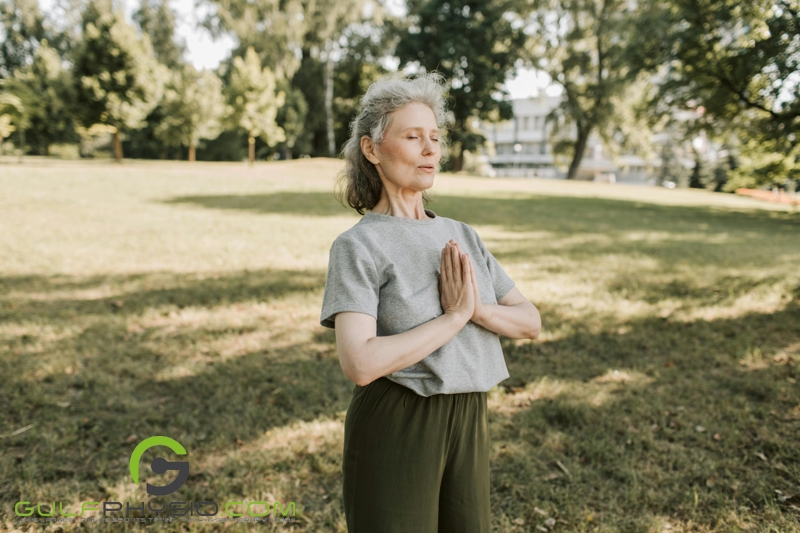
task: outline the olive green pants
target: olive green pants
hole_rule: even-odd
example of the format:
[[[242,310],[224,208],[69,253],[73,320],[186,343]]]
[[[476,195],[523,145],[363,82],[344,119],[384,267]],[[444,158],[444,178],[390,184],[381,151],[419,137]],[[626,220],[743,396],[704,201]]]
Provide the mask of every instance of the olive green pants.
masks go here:
[[[486,392],[439,394],[428,397],[420,396],[410,389],[383,377],[365,386],[355,386],[345,421],[343,468],[343,492],[345,512],[349,533],[488,533],[490,529],[489,443]]]

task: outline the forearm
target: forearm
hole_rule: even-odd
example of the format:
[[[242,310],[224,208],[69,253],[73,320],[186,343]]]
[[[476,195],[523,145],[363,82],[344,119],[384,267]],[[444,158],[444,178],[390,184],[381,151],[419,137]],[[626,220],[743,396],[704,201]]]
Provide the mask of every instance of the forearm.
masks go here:
[[[529,302],[523,302],[515,305],[483,304],[484,311],[482,316],[473,318],[473,322],[500,335],[516,339],[526,338],[533,339],[538,338],[541,328],[541,317],[535,306]]]
[[[402,333],[389,336],[377,336],[368,340],[359,362],[358,374],[359,378],[357,382],[369,383],[378,378],[408,367],[420,361],[450,341],[465,325],[467,320],[460,315],[446,313],[434,319]]]

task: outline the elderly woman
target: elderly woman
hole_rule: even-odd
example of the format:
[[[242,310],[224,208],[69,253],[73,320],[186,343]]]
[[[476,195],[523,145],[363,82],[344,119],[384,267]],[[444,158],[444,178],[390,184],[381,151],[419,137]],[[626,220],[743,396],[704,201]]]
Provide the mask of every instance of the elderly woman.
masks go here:
[[[332,244],[320,324],[334,329],[342,371],[355,384],[345,423],[343,470],[344,506],[349,533],[484,533],[490,530],[489,442],[487,412],[487,391],[509,376],[498,336],[536,339],[540,330],[540,313],[519,291],[470,225],[438,215],[423,207],[424,191],[431,188],[442,156],[445,115],[442,76],[433,72],[409,80],[394,75],[374,82],[363,96],[359,115],[351,125],[351,135],[344,148],[345,167],[339,183],[348,204],[363,216],[353,227],[339,235]]]

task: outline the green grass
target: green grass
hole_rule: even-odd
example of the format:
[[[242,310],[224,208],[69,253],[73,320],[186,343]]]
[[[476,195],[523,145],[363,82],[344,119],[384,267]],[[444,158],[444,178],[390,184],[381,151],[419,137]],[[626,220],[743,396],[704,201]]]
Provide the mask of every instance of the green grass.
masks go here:
[[[172,436],[188,449],[190,480],[167,500],[297,502],[299,521],[265,527],[277,531],[345,531],[341,492],[343,419],[352,388],[337,363],[334,334],[318,324],[330,243],[359,218],[332,199],[331,188],[338,161],[309,160],[246,166],[236,164],[31,162],[0,165],[0,530],[29,529],[31,525],[13,523],[15,501],[63,502],[72,513],[82,501],[147,502],[144,484],[133,485],[127,463],[135,444],[152,435]],[[528,180],[492,180],[438,175],[429,209],[473,225],[519,287],[543,314],[543,334],[537,342],[502,339],[511,377],[490,392],[493,526],[497,532],[574,531],[621,532],[735,531],[800,532],[800,216],[780,206],[709,192]],[[150,472],[154,449],[142,461],[142,481],[165,485],[175,477]],[[63,530],[107,530],[107,526],[62,524]],[[224,529],[193,523],[184,530]]]

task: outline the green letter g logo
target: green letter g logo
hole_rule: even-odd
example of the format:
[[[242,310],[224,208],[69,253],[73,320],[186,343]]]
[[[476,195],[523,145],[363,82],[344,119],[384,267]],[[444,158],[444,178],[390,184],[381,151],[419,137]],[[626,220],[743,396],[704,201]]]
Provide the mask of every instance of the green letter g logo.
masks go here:
[[[161,457],[158,457],[152,461],[151,466],[152,470],[159,475],[169,470],[178,470],[179,474],[177,478],[167,486],[154,486],[148,483],[147,486],[147,493],[152,495],[161,496],[168,495],[177,490],[188,480],[189,466],[189,462],[171,462]],[[146,439],[137,445],[132,454],[130,460],[130,472],[134,483],[138,484],[139,480],[139,466],[140,458],[146,450],[152,447],[161,445],[169,448],[178,455],[186,455],[186,451],[182,445],[173,439],[165,436],[154,436]]]

